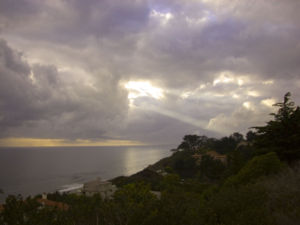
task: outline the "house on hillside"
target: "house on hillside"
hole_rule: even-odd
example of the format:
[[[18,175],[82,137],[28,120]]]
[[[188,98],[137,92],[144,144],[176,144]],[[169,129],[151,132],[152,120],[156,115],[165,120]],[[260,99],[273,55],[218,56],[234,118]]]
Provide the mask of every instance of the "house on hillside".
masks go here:
[[[65,211],[69,209],[69,205],[65,203],[61,202],[58,202],[47,199],[47,194],[43,194],[42,197],[43,198],[38,198],[37,201],[38,202],[43,206],[41,207],[51,207],[56,208],[60,210]]]
[[[242,140],[244,141],[239,142],[237,146],[236,145],[236,149],[240,149],[244,147],[251,146],[253,145],[253,143],[246,141]]]
[[[150,193],[152,193],[156,198],[160,200],[161,198],[161,192],[159,191],[150,191]]]
[[[88,196],[91,196],[95,194],[100,194],[103,199],[107,198],[111,198],[114,193],[117,189],[117,187],[110,182],[108,181],[103,181],[99,178],[95,179],[97,180],[90,181],[86,183],[84,183],[82,192]]]
[[[60,210],[65,211],[69,209],[69,205],[65,203],[61,202],[58,202],[47,199],[47,194],[43,194],[41,198],[36,199],[37,202],[41,204],[41,206],[37,209],[43,209],[41,208],[48,207],[55,208]],[[0,204],[0,214],[4,209],[5,205]]]
[[[165,171],[161,169],[157,170],[155,172],[163,176],[165,176],[169,174]]]
[[[220,154],[215,151],[210,151],[206,153],[206,154],[210,156],[215,160],[219,160],[223,163],[226,164],[227,162],[227,156],[225,155]]]
[[[225,155],[220,154],[215,151],[209,151],[204,154],[195,154],[192,156],[195,160],[196,158],[197,164],[200,164],[202,159],[203,155],[208,155],[214,159],[215,160],[219,160],[223,163],[226,164],[227,162],[227,156]]]
[[[191,156],[196,160],[196,164],[199,165],[200,165],[202,158],[202,154],[199,154],[197,153]]]

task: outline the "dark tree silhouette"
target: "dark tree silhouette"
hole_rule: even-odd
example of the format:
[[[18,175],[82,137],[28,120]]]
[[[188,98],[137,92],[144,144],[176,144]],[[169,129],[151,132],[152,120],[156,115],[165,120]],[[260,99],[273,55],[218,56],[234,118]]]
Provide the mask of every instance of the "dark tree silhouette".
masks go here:
[[[208,140],[209,139],[205,136],[191,135],[185,135],[182,142],[178,147],[178,149],[182,149],[194,151],[198,150],[201,147],[205,146]]]
[[[280,108],[276,113],[272,113],[274,120],[269,121],[265,126],[257,127],[253,127],[256,131],[257,137],[255,141],[255,145],[262,151],[266,152],[273,151],[277,152],[277,153],[281,159],[291,162],[300,158],[300,108],[294,106],[295,104],[290,99],[291,95],[289,92],[284,95],[284,101],[273,105]]]

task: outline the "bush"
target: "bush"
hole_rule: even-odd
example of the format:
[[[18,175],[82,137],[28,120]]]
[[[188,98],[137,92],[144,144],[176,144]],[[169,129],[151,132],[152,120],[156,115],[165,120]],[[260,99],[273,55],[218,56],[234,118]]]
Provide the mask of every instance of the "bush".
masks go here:
[[[223,187],[219,193],[214,194],[212,198],[205,208],[207,209],[206,222],[205,224],[209,224],[216,225],[220,224],[227,225],[259,225],[263,224],[265,225],[272,224],[272,219],[268,213],[267,208],[265,204],[267,196],[264,189],[256,187],[255,185],[244,185],[246,186],[234,187]]]
[[[208,180],[209,181],[214,181],[219,180],[222,176],[225,170],[225,166],[220,160],[216,160],[212,158],[212,157],[208,155],[204,155],[201,160],[201,162],[199,168],[198,178],[202,181]]]
[[[260,181],[259,185],[264,188],[267,194],[268,198],[267,202],[268,209],[272,217],[277,225],[298,225],[300,220],[300,163],[296,168],[292,169],[291,168],[287,168],[277,175]]]
[[[235,185],[246,184],[252,182],[261,177],[266,176],[270,174],[274,174],[279,172],[282,166],[282,164],[279,159],[276,153],[272,152],[266,154],[265,155],[257,156],[252,159],[240,170],[238,174],[233,176],[229,177],[225,183],[225,185]]]

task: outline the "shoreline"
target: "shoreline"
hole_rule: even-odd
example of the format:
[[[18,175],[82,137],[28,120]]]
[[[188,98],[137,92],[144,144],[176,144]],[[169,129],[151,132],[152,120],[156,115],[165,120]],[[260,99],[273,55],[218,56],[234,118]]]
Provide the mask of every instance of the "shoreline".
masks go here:
[[[51,184],[57,183],[57,177],[42,180],[44,179],[39,180],[33,184],[30,182],[25,183],[25,188],[23,192],[16,191],[12,191],[6,192],[6,190],[1,188],[4,192],[3,194],[0,194],[0,203],[3,204],[8,196],[11,195],[18,196],[20,193],[22,197],[25,198],[29,196],[34,197],[32,196],[40,195],[43,193],[53,193],[58,192],[62,190],[75,187],[81,185],[81,186],[85,183],[93,180],[99,177],[99,174],[94,174],[90,173],[87,177],[83,172],[81,175],[79,174],[77,179],[76,177],[74,181],[63,183],[59,181],[58,183],[62,183],[57,186]],[[135,171],[129,174],[123,173],[127,171],[125,170],[121,173],[110,176],[100,176],[104,181],[111,181],[119,177],[129,177],[138,173],[144,170],[149,167],[154,165],[163,159],[170,156],[172,153],[169,148],[163,148],[158,151],[163,151],[162,158],[155,161],[151,164],[146,164],[142,167]],[[36,190],[37,189],[36,186],[40,186],[41,188],[37,190],[29,191],[30,186],[35,186]],[[14,188],[11,190],[20,190],[19,185],[14,185]],[[67,176],[70,181],[75,174]],[[52,188],[43,188],[42,187],[48,187],[52,186]],[[62,177],[61,180],[66,178]]]

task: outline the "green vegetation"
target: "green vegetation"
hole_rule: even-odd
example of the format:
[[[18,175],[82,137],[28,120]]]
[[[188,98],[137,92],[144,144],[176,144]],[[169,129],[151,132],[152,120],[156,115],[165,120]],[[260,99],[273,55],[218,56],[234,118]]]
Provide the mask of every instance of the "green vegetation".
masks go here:
[[[257,148],[262,152],[268,152],[273,151],[277,153],[281,159],[290,162],[292,162],[300,159],[300,110],[299,106],[295,107],[293,102],[290,99],[291,94],[287,93],[284,97],[284,102],[273,105],[280,108],[277,113],[273,113],[274,119],[268,122],[266,126],[258,127],[254,127],[257,131],[257,137],[254,141]]]
[[[194,135],[186,135],[176,151],[169,157],[162,160],[140,172],[129,177],[119,177],[112,180],[119,188],[112,199],[101,199],[100,194],[90,197],[83,195],[61,195],[57,193],[47,195],[50,200],[62,202],[68,205],[68,209],[41,205],[36,199],[38,197],[24,199],[20,196],[9,196],[6,200],[3,210],[0,214],[0,224],[8,225],[57,224],[84,225],[82,224],[97,225],[101,224],[110,225],[151,225],[155,224],[170,225],[292,225],[300,224],[300,164],[299,159],[300,149],[300,110],[290,100],[289,92],[284,98],[284,102],[274,105],[279,108],[278,113],[272,114],[274,118],[265,125],[248,132],[245,141],[241,134],[237,133],[218,139]]]
[[[216,160],[211,157],[212,156],[207,155],[203,155],[201,162],[198,168],[199,168],[198,177],[201,180],[206,181],[204,180],[211,181],[217,181],[221,179],[225,171],[226,167],[220,160]]]
[[[227,185],[241,185],[249,183],[256,180],[261,177],[270,175],[271,174],[275,174],[279,172],[282,166],[282,164],[276,154],[276,153],[272,152],[259,156],[257,156],[251,159],[237,174],[230,177],[229,177],[225,183]]]

